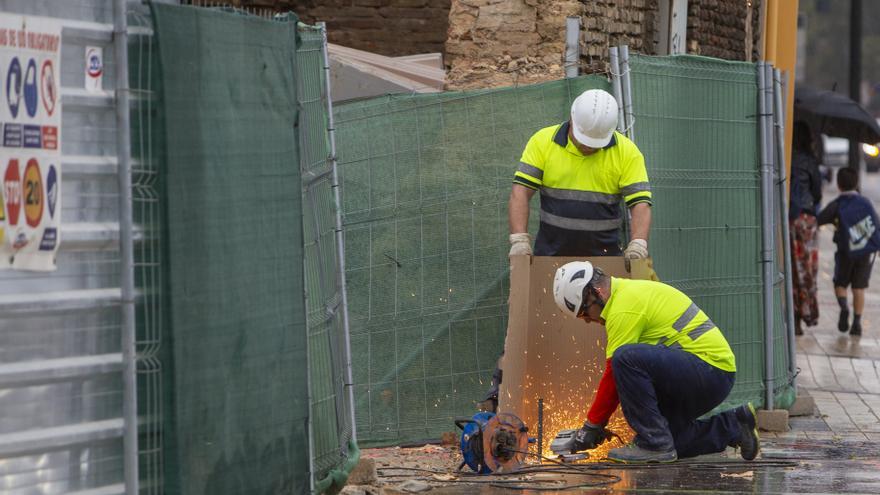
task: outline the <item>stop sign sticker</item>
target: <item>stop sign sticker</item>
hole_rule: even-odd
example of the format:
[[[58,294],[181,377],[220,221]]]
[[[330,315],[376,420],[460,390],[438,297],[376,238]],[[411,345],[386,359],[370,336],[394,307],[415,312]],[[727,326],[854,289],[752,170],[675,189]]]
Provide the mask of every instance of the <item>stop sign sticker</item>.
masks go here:
[[[6,208],[8,219],[8,225],[13,226],[18,225],[21,206],[21,199],[22,195],[20,173],[18,160],[14,158],[9,160],[9,162],[5,172],[3,185],[4,189],[6,204]]]
[[[24,176],[25,216],[27,225],[34,228],[38,227],[41,221],[44,207],[44,199],[42,178],[37,160],[33,158],[29,160],[25,170]]]

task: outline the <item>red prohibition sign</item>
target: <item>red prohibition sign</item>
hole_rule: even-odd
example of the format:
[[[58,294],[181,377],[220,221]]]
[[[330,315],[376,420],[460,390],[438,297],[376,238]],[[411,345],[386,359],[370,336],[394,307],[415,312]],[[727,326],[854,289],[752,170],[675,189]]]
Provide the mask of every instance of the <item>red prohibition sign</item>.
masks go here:
[[[41,69],[41,80],[42,98],[43,104],[49,116],[52,116],[56,104],[57,96],[57,91],[55,85],[55,79],[52,61],[47,59],[44,62]]]

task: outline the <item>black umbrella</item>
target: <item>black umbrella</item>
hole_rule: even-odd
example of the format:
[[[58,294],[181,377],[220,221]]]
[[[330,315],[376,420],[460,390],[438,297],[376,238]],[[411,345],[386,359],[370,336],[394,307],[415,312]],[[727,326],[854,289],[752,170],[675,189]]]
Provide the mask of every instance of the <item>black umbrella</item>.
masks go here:
[[[816,132],[835,137],[845,138],[871,144],[880,142],[880,127],[877,122],[861,105],[844,95],[831,91],[816,90],[799,86],[795,89],[794,108],[794,121],[804,121]]]

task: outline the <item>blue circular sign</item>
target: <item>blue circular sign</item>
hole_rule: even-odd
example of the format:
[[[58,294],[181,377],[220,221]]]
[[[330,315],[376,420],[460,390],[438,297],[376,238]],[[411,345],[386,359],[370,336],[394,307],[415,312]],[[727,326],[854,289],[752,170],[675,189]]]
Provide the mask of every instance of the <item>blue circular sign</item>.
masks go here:
[[[30,59],[25,73],[24,82],[24,96],[27,113],[32,118],[36,116],[38,105],[38,92],[37,69],[35,59]]]
[[[54,215],[58,198],[58,185],[56,169],[54,165],[50,165],[47,175],[46,182],[47,198],[47,202],[50,215],[50,219],[54,219]]]
[[[7,101],[12,117],[17,118],[19,109],[22,91],[22,72],[21,65],[17,57],[13,57],[9,67],[6,82],[6,93]]]

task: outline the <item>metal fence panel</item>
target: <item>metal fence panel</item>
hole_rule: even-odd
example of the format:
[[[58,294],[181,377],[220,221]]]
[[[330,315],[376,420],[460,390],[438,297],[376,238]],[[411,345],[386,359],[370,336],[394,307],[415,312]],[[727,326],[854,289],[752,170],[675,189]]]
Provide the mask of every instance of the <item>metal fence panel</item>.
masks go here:
[[[539,128],[567,119],[572,98],[588,88],[609,88],[608,82],[595,76],[524,87],[412,96],[390,96],[341,105],[335,112],[342,183],[347,285],[349,289],[358,439],[362,445],[398,443],[436,437],[452,428],[454,417],[471,414],[489,387],[492,372],[503,346],[506,327],[509,278],[507,252],[507,205],[513,173],[527,139]],[[531,216],[533,232],[538,215],[533,212]]]
[[[353,436],[353,429],[348,392],[345,386],[345,341],[342,300],[335,235],[337,210],[332,188],[332,165],[328,134],[326,83],[323,71],[325,38],[320,28],[300,25],[300,44],[297,50],[300,154],[300,166],[303,176],[303,212],[307,323],[309,339],[311,423],[312,427],[313,471],[316,480],[324,479],[331,470],[339,468],[351,455],[349,444]]]
[[[725,333],[737,358],[737,381],[727,403],[738,404],[748,400],[763,405],[764,375],[761,257],[761,195],[759,170],[758,95],[757,72],[754,64],[690,56],[660,57],[632,56],[631,61],[633,106],[639,146],[645,156],[654,196],[651,250],[660,279],[687,292]],[[776,292],[774,302],[774,367],[777,392],[782,393],[790,384],[781,307],[781,293]],[[781,273],[781,266],[776,264],[772,272]]]
[[[538,128],[566,120],[571,99],[588,87],[609,87],[605,80],[579,78],[524,87],[431,95],[391,96],[341,105],[336,111],[343,185],[347,267],[351,313],[359,440],[365,444],[391,444],[432,437],[450,429],[454,415],[470,414],[488,387],[491,371],[503,343],[507,310],[507,202],[512,174],[528,137]],[[690,295],[721,326],[737,357],[738,380],[727,403],[762,402],[764,350],[762,308],[760,183],[758,173],[757,79],[754,65],[693,57],[658,58],[629,56],[633,102],[629,102],[639,147],[645,155],[654,196],[651,250],[660,278]],[[774,333],[777,394],[790,388],[779,298],[776,294]]]
[[[101,0],[8,0],[0,2],[0,12],[53,18],[62,24],[60,81],[62,113],[62,179],[61,241],[56,271],[45,273],[0,270],[0,421],[0,491],[7,493],[54,493],[101,488],[103,493],[123,493],[122,355],[120,345],[120,263],[118,247],[118,203],[116,175],[116,125],[114,108],[113,3]],[[105,72],[102,92],[88,93],[84,90],[85,46],[98,46],[104,50]]]

